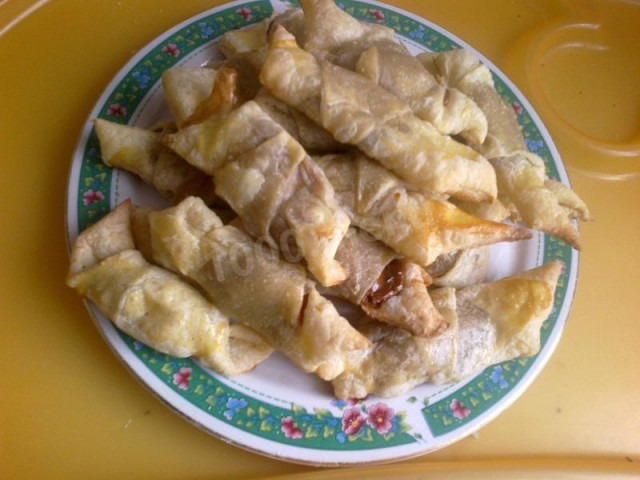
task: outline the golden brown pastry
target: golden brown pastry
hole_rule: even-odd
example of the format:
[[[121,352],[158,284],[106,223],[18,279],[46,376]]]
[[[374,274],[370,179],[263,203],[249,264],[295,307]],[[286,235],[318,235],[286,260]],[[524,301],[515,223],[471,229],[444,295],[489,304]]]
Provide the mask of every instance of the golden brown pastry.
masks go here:
[[[483,110],[488,120],[489,132],[484,143],[472,146],[489,158],[496,171],[499,199],[511,211],[512,220],[523,222],[527,226],[557,236],[579,250],[581,246],[579,232],[571,225],[570,219],[590,220],[591,216],[584,202],[568,187],[548,178],[543,159],[528,151],[514,111],[496,92],[490,70],[469,52],[461,49],[439,54],[425,54],[420,56],[427,68],[437,72],[442,81],[458,88],[474,99]]]
[[[233,111],[183,129],[165,138],[168,145],[195,166],[213,175],[217,194],[221,196],[242,219],[245,226],[251,234],[266,241],[274,248],[279,248],[294,257],[300,253],[315,277],[325,286],[337,285],[346,279],[346,272],[334,258],[336,250],[349,225],[348,218],[335,201],[333,190],[322,171],[299,144],[253,100]]]
[[[339,8],[333,0],[302,0],[300,3],[303,10],[306,29],[306,37],[303,41],[283,23],[283,27],[295,35],[297,43],[320,59],[325,59],[350,70],[355,70],[355,65],[361,53],[370,48],[376,46],[390,50],[402,52],[409,52],[402,44],[394,40],[393,30],[385,26],[359,21]]]
[[[346,272],[334,258],[336,250],[349,225],[349,219],[335,201],[333,190],[323,173],[300,144],[277,123],[254,101],[249,101],[231,112],[224,109],[204,122],[192,125],[164,138],[166,143],[193,165],[214,177],[217,192],[242,219],[248,231],[253,235],[266,241],[274,248],[279,248],[294,257],[300,254],[315,277],[325,286],[336,285],[346,280]]]
[[[276,97],[301,111],[328,130],[337,141],[356,146],[407,181],[424,190],[448,194],[454,197],[474,201],[489,201],[496,196],[495,173],[486,159],[468,147],[440,134],[432,125],[416,117],[408,106],[397,97],[362,76],[327,62],[318,62],[313,56],[298,47],[294,38],[282,26],[276,26],[271,33],[269,53],[260,74],[260,80]]]
[[[143,180],[156,188],[160,194],[176,202],[192,195],[201,197],[208,204],[214,204],[217,199],[211,177],[188,163],[161,143],[162,134],[148,130],[97,119],[94,124],[99,141],[102,158],[105,164],[111,167],[124,169],[140,176]]]
[[[200,199],[188,198],[176,207],[149,214],[149,220],[154,258],[158,263],[187,277],[198,284],[223,312],[262,335],[274,347],[305,372],[313,372],[325,380],[329,380],[340,374],[347,364],[363,354],[371,343],[356,331],[336,310],[333,304],[319,294],[301,266],[281,260],[275,252],[257,243],[247,234],[232,226],[223,226],[217,216]]]
[[[385,398],[401,395],[415,386],[430,381],[435,383],[437,378],[443,380],[449,379],[455,367],[458,330],[458,318],[455,312],[456,306],[454,289],[440,289],[433,299],[436,307],[448,322],[448,328],[442,333],[432,338],[415,337],[408,332],[392,328],[379,322],[366,321],[358,327],[374,344],[373,348],[360,362],[350,365],[348,369],[332,381],[335,397],[342,399],[356,398],[360,399],[372,394]],[[443,295],[444,290],[449,295]]]
[[[484,142],[478,142],[470,143],[473,147],[488,158],[504,155],[516,150],[527,150],[515,112],[512,107],[496,92],[493,78],[489,69],[483,64],[470,52],[464,49],[455,49],[446,52],[438,53],[426,53],[420,54],[416,57],[423,65],[429,71],[446,86],[455,88],[467,95],[478,105],[485,114],[488,124],[488,132]]]
[[[454,251],[440,256],[426,268],[433,281],[433,285],[441,287],[450,287],[459,288],[483,282],[489,266],[490,256],[490,249],[486,246]],[[510,211],[497,199],[490,203],[479,204],[470,202],[458,201],[451,202],[462,210],[482,219],[497,222],[501,222],[510,217]]]
[[[549,192],[553,195],[558,203],[565,211],[569,218],[585,221],[593,220],[586,204],[571,188],[560,182],[549,178],[545,178],[544,185]]]
[[[190,115],[181,123],[180,128],[184,128],[194,124],[203,122],[212,116],[228,113],[237,107],[244,100],[239,97],[240,94],[238,86],[238,74],[237,70],[227,67],[221,67],[217,72],[214,87],[209,95],[197,104]]]
[[[300,4],[304,13],[306,32],[306,39],[303,45],[306,50],[319,50],[332,51],[345,45],[357,41],[387,39],[393,39],[393,30],[385,26],[359,21],[340,9],[333,0],[302,0]]]
[[[84,230],[75,240],[72,246],[70,257],[70,267],[67,278],[67,283],[71,282],[73,277],[79,273],[97,264],[107,258],[123,251],[136,249],[136,247],[130,226],[131,202],[127,200],[112,211],[99,222]]]
[[[198,105],[204,100],[211,95],[217,73],[215,69],[203,67],[174,67],[164,71],[162,77],[163,88],[167,104],[178,126],[182,125],[184,121],[194,113]]]
[[[250,101],[225,115],[210,117],[207,121],[190,126],[170,135],[164,137],[163,142],[198,169],[212,176],[220,168],[245,152],[251,150],[270,138],[281,132],[283,128],[279,125],[254,102]]]
[[[540,157],[527,151],[518,151],[507,156],[492,158],[491,162],[497,172],[500,200],[512,210],[512,217],[530,227],[556,236],[564,240],[579,250],[581,246],[580,235],[570,222],[570,218],[575,217],[586,219],[590,218],[585,205],[577,196],[566,187],[558,189],[558,183],[549,181],[546,176],[544,163]],[[568,205],[561,205],[555,191],[568,201]]]
[[[272,348],[258,335],[242,325],[230,325],[227,317],[211,304],[196,290],[171,272],[151,264],[135,249],[130,227],[130,204],[126,201],[96,224],[83,232],[76,241],[72,250],[70,271],[66,283],[94,303],[116,326],[134,338],[161,352],[178,357],[195,356],[223,375],[235,375],[249,371],[271,354]]]
[[[457,290],[447,287],[432,292],[433,302],[449,323],[449,328],[441,335],[428,339],[413,336],[404,331],[391,329],[380,324],[369,325],[367,334],[374,342],[374,349],[359,363],[355,363],[332,382],[337,398],[362,398],[370,394],[387,397],[400,395],[416,385],[426,382],[441,383],[464,379],[491,365],[516,358],[536,354],[540,347],[540,328],[552,310],[555,290],[563,267],[560,262],[553,261],[543,266],[490,283],[481,284]]]
[[[403,255],[422,266],[428,266],[439,256],[453,251],[506,241],[515,241],[531,237],[529,232],[512,225],[488,221],[469,215],[449,202],[440,198],[428,196],[408,186],[396,176],[362,154],[353,153],[342,155],[327,155],[316,159],[332,184],[338,201],[353,223]]]
[[[336,251],[349,226],[349,219],[335,201],[334,192],[324,173],[289,134],[283,131],[256,148],[238,157],[215,173],[216,192],[225,199],[242,219],[245,226],[254,236],[269,240],[288,256],[295,257],[299,254],[306,262],[309,269],[324,286],[340,284],[347,278],[347,273],[335,258]]]
[[[394,396],[422,382],[444,383],[465,378],[494,363],[538,352],[541,324],[549,314],[562,265],[556,262],[494,282],[482,284],[489,260],[487,244],[529,238],[525,230],[501,223],[506,217],[563,237],[579,248],[579,239],[569,220],[589,218],[588,208],[569,187],[547,177],[542,159],[528,152],[513,109],[496,93],[490,71],[464,51],[413,57],[388,27],[360,22],[338,8],[332,0],[300,0],[304,10],[292,9],[247,28],[225,34],[218,45],[227,58],[204,67],[176,67],[163,74],[163,86],[175,121],[147,130],[97,120],[96,127],[106,164],[131,170],[179,205],[160,211],[125,203],[77,237],[67,281],[129,335],[169,355],[197,357],[227,376],[252,370],[276,348],[303,370],[333,382],[337,397]],[[323,294],[338,296],[360,307],[364,319],[347,321]],[[221,218],[204,203],[216,199],[214,190],[234,207]],[[304,264],[323,286],[318,286],[306,276]],[[306,151],[333,154],[313,159]]]
[[[372,47],[359,57],[355,70],[392,93],[408,104],[416,116],[433,124],[440,133],[447,135],[459,134],[462,138],[481,145],[487,134],[487,120],[482,110],[467,96],[455,88],[441,86],[417,58],[408,53],[385,49],[381,47]]]
[[[427,290],[431,280],[422,268],[413,262],[401,258],[393,251],[359,229],[350,228],[337,250],[336,259],[344,266],[348,273],[348,279],[340,285],[325,289],[328,294],[343,298],[360,307],[372,318],[423,337],[434,336],[448,327],[446,321],[434,306]]]

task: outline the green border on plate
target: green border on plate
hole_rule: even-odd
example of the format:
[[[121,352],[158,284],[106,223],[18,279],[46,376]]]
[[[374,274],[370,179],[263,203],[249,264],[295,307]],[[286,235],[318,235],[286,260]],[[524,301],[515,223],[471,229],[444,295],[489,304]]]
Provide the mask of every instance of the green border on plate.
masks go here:
[[[212,376],[191,359],[179,359],[156,351],[124,334],[120,334],[126,344],[149,369],[170,388],[192,404],[222,421],[254,435],[280,443],[315,449],[334,450],[366,450],[382,445],[386,447],[408,444],[416,440],[406,432],[411,428],[405,422],[405,412],[389,412],[390,428],[385,432],[379,433],[375,426],[367,423],[367,407],[361,403],[350,406],[347,402],[337,402],[333,404],[344,412],[342,417],[336,417],[327,409],[317,408],[311,411],[292,403],[290,408],[285,408],[257,400],[249,395],[226,385]],[[351,421],[358,423],[350,435],[344,427]],[[254,392],[256,396],[267,398],[262,392]],[[381,404],[380,408],[385,409],[387,405]]]
[[[419,433],[412,434],[404,411],[393,412],[382,402],[368,407],[361,403],[331,402],[343,415],[335,416],[327,409],[317,408],[310,412],[292,403],[290,408],[279,407],[256,399],[217,380],[191,359],[179,359],[157,352],[119,331],[120,336],[135,355],[164,383],[190,403],[221,421],[254,435],[284,444],[323,450],[362,450],[403,445],[422,439]],[[260,0],[230,7],[194,21],[159,43],[128,71],[101,107],[98,117],[126,124],[146,94],[161,77],[163,71],[179,62],[186,55],[230,30],[257,22],[273,13],[270,1]],[[535,357],[502,363],[487,369],[468,384],[450,395],[432,404],[425,398],[422,413],[434,437],[451,432],[487,411],[515,387],[534,362]],[[92,128],[85,146],[80,172],[77,204],[79,232],[109,213],[111,198],[111,169],[102,163],[97,136]],[[357,18],[391,27],[399,34],[433,51],[439,52],[461,47],[456,42],[414,19],[389,9],[356,1],[346,0],[337,3],[346,11]],[[497,90],[516,110],[529,149],[543,158],[550,176],[557,179],[559,175],[549,148],[531,116],[506,84],[494,73]],[[545,234],[544,261],[559,259],[565,262],[566,267],[559,284],[552,313],[542,328],[542,345],[546,344],[551,331],[557,321],[561,304],[567,292],[568,273],[571,269],[571,248],[563,242]],[[367,422],[369,408],[387,415],[389,423],[385,429],[376,428],[375,421]],[[414,396],[406,400],[410,403],[417,401]],[[266,399],[263,393],[254,392]]]

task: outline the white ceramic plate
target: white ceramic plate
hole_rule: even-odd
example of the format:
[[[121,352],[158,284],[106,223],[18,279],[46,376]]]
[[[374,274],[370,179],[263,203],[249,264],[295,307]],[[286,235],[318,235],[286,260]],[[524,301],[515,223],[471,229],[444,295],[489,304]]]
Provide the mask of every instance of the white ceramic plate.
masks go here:
[[[289,461],[325,465],[350,465],[397,460],[439,449],[468,435],[498,415],[522,393],[542,369],[555,348],[569,312],[577,277],[578,254],[566,244],[547,235],[537,234],[529,241],[492,247],[488,281],[534,267],[555,258],[563,261],[566,267],[559,284],[552,313],[542,328],[542,347],[538,356],[499,364],[466,381],[444,386],[423,385],[400,397],[386,400],[371,398],[358,402],[339,402],[332,396],[330,387],[313,376],[302,373],[277,353],[249,374],[230,379],[218,375],[190,359],[177,359],[157,352],[123,334],[90,304],[90,311],[107,342],[135,376],[175,410],[201,428],[222,439],[252,451]],[[229,3],[183,22],[149,43],[118,73],[98,101],[89,117],[148,127],[170,115],[162,97],[161,74],[167,68],[179,65],[199,65],[219,55],[215,40],[226,31],[251,24],[291,5],[287,2],[260,0]],[[68,189],[67,226],[69,241],[123,200],[131,197],[135,203],[161,207],[164,203],[153,190],[129,174],[106,167],[100,162],[100,150],[92,124],[88,119],[73,157]],[[447,31],[405,11],[376,2],[343,0],[339,6],[358,18],[391,26],[412,51],[441,51],[457,47],[472,48]],[[526,99],[502,73],[479,53],[475,52],[493,71],[498,91],[514,106],[529,148],[543,158],[550,176],[568,184],[565,168],[544,126]],[[388,419],[380,424],[370,421],[374,414]]]

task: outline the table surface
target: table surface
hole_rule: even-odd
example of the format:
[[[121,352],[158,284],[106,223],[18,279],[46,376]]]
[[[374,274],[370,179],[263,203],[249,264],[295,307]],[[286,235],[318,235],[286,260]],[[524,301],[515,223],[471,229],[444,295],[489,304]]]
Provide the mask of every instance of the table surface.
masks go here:
[[[567,326],[556,352],[530,388],[505,412],[473,436],[434,453],[364,473],[361,469],[324,471],[258,456],[209,436],[173,413],[135,380],[104,343],[78,296],[63,284],[68,264],[64,225],[66,183],[71,156],[79,131],[96,99],[112,77],[136,51],[169,27],[215,5],[217,1],[83,0],[0,0],[0,119],[2,171],[0,178],[2,233],[0,237],[0,357],[3,367],[0,391],[0,478],[260,478],[284,474],[286,478],[382,478],[386,475],[414,478],[427,471],[435,478],[478,478],[490,471],[495,478],[532,477],[545,471],[545,477],[591,470],[608,479],[640,474],[640,294],[638,288],[640,273],[640,55],[636,52],[640,33],[640,5],[625,1],[553,0],[389,1],[441,25],[474,46],[502,69],[527,96],[548,127],[567,166],[573,187],[588,203],[596,221],[581,225],[583,244],[576,295]]]

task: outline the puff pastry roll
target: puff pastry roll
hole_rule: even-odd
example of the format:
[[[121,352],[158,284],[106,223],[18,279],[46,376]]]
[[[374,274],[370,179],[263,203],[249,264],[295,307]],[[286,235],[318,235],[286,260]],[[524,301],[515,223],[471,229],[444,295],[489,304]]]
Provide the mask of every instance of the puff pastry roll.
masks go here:
[[[423,65],[428,70],[445,85],[459,90],[471,98],[482,110],[486,117],[488,125],[488,132],[484,142],[470,143],[474,148],[488,158],[504,155],[516,150],[527,150],[517,118],[513,109],[496,91],[492,75],[489,69],[483,64],[470,52],[464,49],[455,49],[441,53],[424,53],[416,56]]]
[[[400,42],[396,41],[392,30],[384,26],[359,21],[340,9],[332,0],[303,0],[300,4],[304,10],[307,27],[307,40],[302,44],[296,36],[297,43],[318,57],[329,59],[332,63],[354,70],[384,87],[408,103],[417,116],[430,122],[443,134],[460,134],[482,143],[487,131],[486,117],[474,102],[457,90],[442,87],[422,65]]]
[[[404,46],[394,40],[394,34],[393,30],[385,26],[359,21],[339,8],[333,0],[302,0],[300,3],[303,10],[306,27],[306,39],[302,42],[295,33],[297,43],[317,57],[328,60],[347,69],[353,70],[358,59],[362,52],[374,46],[401,52],[408,52]],[[287,25],[282,25],[288,30]]]
[[[340,9],[333,0],[301,0],[300,4],[304,13],[306,32],[306,39],[303,45],[306,50],[321,50],[332,51],[344,45],[358,41],[373,41],[383,39],[391,40],[393,36],[393,30],[385,26],[359,21]]]
[[[215,214],[200,199],[188,198],[176,207],[149,214],[149,221],[154,260],[164,266],[180,273],[198,284],[221,310],[246,326],[261,334],[275,348],[306,372],[313,372],[325,380],[329,380],[340,374],[347,364],[363,354],[371,343],[353,328],[348,321],[339,315],[332,303],[319,294],[301,266],[284,261],[273,251],[257,243],[247,234],[232,226],[223,226]]]
[[[137,175],[157,189],[160,194],[176,202],[188,196],[199,196],[208,204],[213,204],[217,199],[211,177],[191,165],[160,142],[164,134],[135,127],[118,124],[97,118],[94,123],[100,145],[102,158],[105,164],[111,167],[124,169]]]
[[[489,158],[496,171],[499,199],[511,212],[511,218],[528,226],[559,237],[577,249],[581,247],[579,234],[571,224],[570,219],[592,220],[586,204],[568,187],[548,178],[541,158],[528,151],[514,111],[496,91],[490,71],[470,52],[460,49],[439,54],[424,54],[420,56],[426,67],[435,70],[443,81],[458,88],[475,100],[485,113],[489,126],[489,132],[484,143],[472,146]]]
[[[424,190],[433,191],[472,201],[488,201],[496,197],[495,173],[486,159],[470,148],[438,132],[431,124],[416,117],[407,104],[378,85],[362,76],[327,62],[319,62],[309,53],[299,48],[294,39],[283,27],[277,26],[271,34],[267,59],[260,73],[260,80],[276,97],[301,111],[328,130],[337,141],[356,146],[407,181]]]
[[[377,47],[372,47],[360,55],[355,71],[375,82],[407,103],[416,116],[433,124],[440,133],[447,135],[459,134],[463,139],[482,145],[487,134],[487,120],[482,110],[466,95],[454,88],[442,86],[423,66],[419,60],[411,54]]]
[[[358,327],[373,343],[373,348],[360,362],[350,365],[348,369],[332,381],[335,396],[340,399],[363,398],[371,394],[386,398],[400,395],[420,384],[437,379],[444,380],[450,378],[455,367],[458,331],[458,318],[455,312],[456,306],[454,289],[439,289],[433,299],[435,306],[446,320],[448,327],[443,333],[432,338],[426,338],[415,336],[406,331],[393,328],[381,323],[364,320]],[[449,294],[443,296],[443,290]]]
[[[223,375],[235,375],[249,371],[271,354],[272,349],[260,336],[242,325],[230,325],[226,316],[210,303],[196,290],[171,272],[151,264],[135,248],[129,224],[130,206],[128,202],[122,204],[99,222],[83,232],[76,241],[72,250],[70,271],[66,283],[94,303],[116,326],[134,338],[161,352],[178,357],[194,356]]]
[[[250,101],[230,113],[214,117],[204,122],[185,128],[166,138],[168,145],[191,163],[214,177],[217,192],[242,219],[245,226],[252,235],[262,238],[275,248],[287,249],[294,257],[299,252],[316,278],[325,286],[337,285],[346,279],[346,272],[334,258],[336,250],[349,225],[348,217],[337,204],[332,187],[321,170],[298,143],[255,102]]]
[[[547,190],[550,191],[560,205],[571,219],[576,219],[586,221],[592,220],[592,218],[587,205],[573,190],[564,184],[555,180],[545,177],[544,184]]]
[[[339,246],[336,257],[349,273],[347,280],[342,284],[325,290],[329,294],[343,298],[360,307],[371,317],[377,320],[408,331],[417,336],[434,336],[448,327],[446,321],[434,306],[427,289],[431,279],[420,266],[405,259],[400,259],[396,253],[364,232],[351,227]]]
[[[401,254],[422,266],[430,265],[438,256],[457,250],[506,241],[515,241],[531,237],[529,232],[512,225],[489,221],[469,215],[451,203],[440,198],[428,196],[408,186],[395,175],[362,154],[355,153],[347,155],[327,155],[316,159],[332,184],[339,203],[350,217],[352,222]]]
[[[254,148],[284,130],[253,101],[249,101],[237,109],[221,115],[213,115],[205,121],[179,130],[173,134],[165,135],[163,142],[198,169],[212,176],[220,168],[241,154]]]
[[[350,224],[348,217],[337,204],[332,187],[324,173],[289,134],[283,131],[247,152],[215,173],[216,192],[230,204],[233,209],[243,220],[245,226],[254,236],[266,239],[292,258],[300,254],[311,272],[324,286],[340,284],[347,278],[347,273],[335,257],[336,251]]]
[[[559,183],[548,179],[543,160],[538,156],[527,151],[519,151],[503,157],[497,157],[490,160],[496,171],[498,180],[499,200],[511,209],[513,218],[531,228],[555,235],[579,250],[582,246],[579,233],[570,222],[571,218],[578,218],[582,220],[591,220],[590,214],[585,204],[573,191]]]
[[[379,324],[369,326],[368,335],[375,342],[372,351],[358,364],[354,364],[332,382],[337,398],[363,398],[369,394],[387,397],[400,395],[416,385],[427,382],[444,383],[467,378],[494,364],[521,357],[535,355],[540,349],[540,328],[551,312],[558,279],[563,267],[560,262],[553,261],[543,266],[490,283],[481,284],[457,290],[447,287],[432,292],[433,302],[449,323],[449,328],[440,335],[431,339],[420,338],[400,330],[393,330]]]
[[[564,267],[560,261],[552,261],[539,267],[510,276],[493,282],[469,286],[456,291],[457,312],[459,319],[459,338],[456,364],[451,377],[445,381],[465,379],[490,365],[517,358],[535,355],[540,350],[540,330],[543,322],[547,319],[553,307],[555,290]],[[478,332],[485,327],[488,333],[486,337],[479,337]]]

